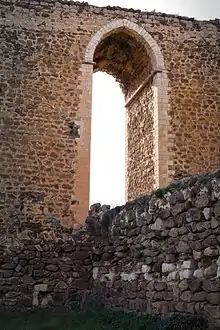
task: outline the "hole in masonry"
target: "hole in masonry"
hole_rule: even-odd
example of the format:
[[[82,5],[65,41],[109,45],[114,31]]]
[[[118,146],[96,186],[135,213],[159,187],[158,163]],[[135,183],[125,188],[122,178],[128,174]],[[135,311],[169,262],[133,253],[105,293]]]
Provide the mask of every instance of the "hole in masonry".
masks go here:
[[[70,135],[71,137],[76,138],[80,138],[80,125],[78,123],[74,122],[70,123],[69,122]]]

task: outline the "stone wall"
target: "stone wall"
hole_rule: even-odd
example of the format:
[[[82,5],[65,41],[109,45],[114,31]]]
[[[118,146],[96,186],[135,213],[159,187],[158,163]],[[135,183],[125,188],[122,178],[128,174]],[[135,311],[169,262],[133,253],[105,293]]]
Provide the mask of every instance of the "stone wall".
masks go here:
[[[78,296],[84,297],[90,288],[92,279],[91,258],[91,244],[87,234],[82,231],[75,232],[71,229],[65,228],[60,225],[59,221],[53,218],[45,218],[39,212],[38,217],[27,218],[24,214],[20,213],[13,220],[1,222],[0,231],[0,310],[27,310],[34,307],[38,307],[42,308],[56,306],[69,308],[68,304]]]
[[[142,312],[167,314],[173,312],[185,312],[202,315],[220,326],[220,187],[220,171],[212,175],[208,175],[193,177],[176,183],[163,190],[159,189],[152,196],[145,196],[116,209],[107,210],[106,206],[94,205],[91,209],[86,224],[89,231],[94,235],[93,274],[93,291],[106,306],[126,310],[134,310]]]
[[[150,69],[157,70],[151,82],[156,96],[154,100],[153,133],[149,132],[149,148],[140,129],[144,115],[147,116],[147,106],[142,116],[137,116],[133,134],[129,133],[128,147],[134,150],[137,138],[141,141],[138,147],[142,155],[137,159],[137,154],[129,150],[128,171],[128,188],[127,195],[133,198],[151,189],[151,185],[164,185],[174,178],[178,178],[196,173],[214,170],[219,167],[220,140],[219,121],[220,98],[219,93],[220,72],[219,59],[219,20],[203,22],[183,17],[152,12],[143,12],[113,7],[99,8],[83,3],[68,1],[39,1],[23,0],[9,1],[2,0],[0,7],[1,84],[0,99],[2,115],[1,126],[1,191],[4,201],[3,217],[14,216],[22,206],[23,195],[41,196],[45,205],[45,214],[57,217],[64,223],[70,226],[77,222],[83,222],[87,213],[89,197],[90,128],[91,120],[91,91],[93,70],[100,70],[112,73],[124,86],[125,96],[129,97],[129,87],[125,84],[130,82],[130,92],[141,86],[148,73],[141,69],[148,59]],[[153,160],[146,157],[146,150],[153,156],[154,171],[148,170],[154,177],[149,179],[146,175],[135,180],[133,166],[141,157],[142,163],[135,169],[144,174],[146,168]],[[112,40],[113,46],[117,46],[119,41],[117,33],[120,34],[120,49],[112,54],[106,63],[106,41]],[[139,96],[133,105],[136,109],[140,100]],[[121,63],[122,57],[126,59],[122,67]],[[94,58],[98,62],[93,65]],[[145,121],[147,126],[150,120]]]
[[[154,91],[151,85],[149,83],[136,100],[131,103],[127,109],[130,119],[127,126],[128,143],[127,152],[127,194],[128,200],[131,200],[143,194],[143,192],[150,194],[156,185],[155,174],[154,133]]]
[[[112,209],[106,205],[95,204],[91,208],[85,224],[81,229],[75,230],[61,226],[59,220],[44,215],[43,209],[37,204],[33,212],[31,202],[15,217],[1,221],[0,234],[0,310],[25,310],[34,307],[67,307],[75,298],[86,299],[94,299],[108,307],[147,313],[158,313],[166,315],[172,312],[183,312],[202,315],[215,325],[220,325],[220,171],[211,174],[191,177],[177,182],[164,189],[158,189],[151,195],[145,196]]]

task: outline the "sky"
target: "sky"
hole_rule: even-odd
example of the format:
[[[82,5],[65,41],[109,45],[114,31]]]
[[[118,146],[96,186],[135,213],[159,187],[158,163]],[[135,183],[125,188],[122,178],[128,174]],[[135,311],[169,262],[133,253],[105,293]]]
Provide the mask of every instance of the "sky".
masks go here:
[[[104,73],[98,72],[93,75],[93,87],[92,120],[91,151],[90,176],[90,205],[99,202],[102,204],[108,204],[112,206],[121,205],[125,203],[125,132],[126,134],[125,121],[124,96],[119,86],[112,77]],[[206,20],[220,17],[220,0],[90,0],[89,3],[98,6],[107,6],[107,5],[138,9],[145,11],[150,11],[154,10],[170,14],[177,14],[183,16],[194,17],[197,19]]]

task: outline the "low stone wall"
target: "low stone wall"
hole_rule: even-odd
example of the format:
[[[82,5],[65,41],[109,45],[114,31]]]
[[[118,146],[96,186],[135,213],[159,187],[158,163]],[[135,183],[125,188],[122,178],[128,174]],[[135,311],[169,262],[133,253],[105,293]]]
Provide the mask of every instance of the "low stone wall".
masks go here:
[[[33,202],[26,203],[17,215],[8,219],[1,219],[0,234],[0,310],[23,310],[34,307],[60,307],[67,306],[69,301],[80,295],[84,297],[91,295],[108,307],[151,313],[167,314],[173,312],[185,312],[202,315],[216,325],[220,325],[220,171],[213,174],[192,177],[178,182],[164,189],[159,189],[150,196],[144,196],[123,206],[112,209],[98,204],[92,206],[83,228],[75,230],[61,226],[58,220],[44,214],[44,206],[37,202],[33,209]]]
[[[97,295],[107,307],[116,307],[126,310],[134,310],[142,312],[166,314],[172,312],[186,312],[194,314],[201,314],[220,326],[220,175],[220,171],[210,175],[196,176],[176,183],[165,189],[158,189],[153,195],[142,197],[121,207],[110,210],[106,206],[94,205],[91,209],[85,225],[94,237],[93,272],[93,294]]]
[[[1,223],[0,230],[0,310],[24,310],[34,307],[64,306],[75,295],[85,294],[90,287],[91,283],[91,245],[87,234],[83,231],[74,232],[73,230],[62,227],[56,219],[40,216],[27,219],[24,215],[20,214],[15,217]]]

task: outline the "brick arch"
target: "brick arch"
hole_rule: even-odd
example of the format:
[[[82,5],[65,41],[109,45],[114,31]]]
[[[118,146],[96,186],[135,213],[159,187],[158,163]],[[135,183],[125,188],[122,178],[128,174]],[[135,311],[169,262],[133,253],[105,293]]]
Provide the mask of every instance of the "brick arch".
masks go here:
[[[92,36],[87,46],[82,65],[82,92],[80,105],[79,118],[81,136],[78,143],[78,164],[75,197],[78,202],[76,212],[76,216],[81,222],[85,219],[89,204],[90,160],[91,123],[92,93],[92,81],[94,60],[94,54],[97,47],[101,41],[116,31],[125,31],[138,40],[144,45],[151,61],[152,67],[152,72],[151,79],[154,92],[154,157],[155,188],[167,185],[172,174],[168,170],[168,162],[171,169],[172,161],[168,153],[168,79],[163,55],[157,43],[149,33],[143,28],[135,23],[125,19],[119,19],[111,22],[104,26]],[[134,95],[126,101],[128,105]],[[139,88],[144,87],[145,81]],[[172,142],[169,139],[169,147]]]
[[[93,58],[96,48],[101,41],[116,30],[121,29],[125,29],[129,31],[138,39],[143,42],[149,55],[151,59],[154,70],[161,70],[161,71],[165,70],[165,67],[163,55],[157,43],[146,30],[135,23],[125,19],[121,19],[119,20],[113,21],[109,23],[103,27],[98,31],[95,34],[91,39],[86,49],[85,58],[85,62],[89,63],[93,63]]]

